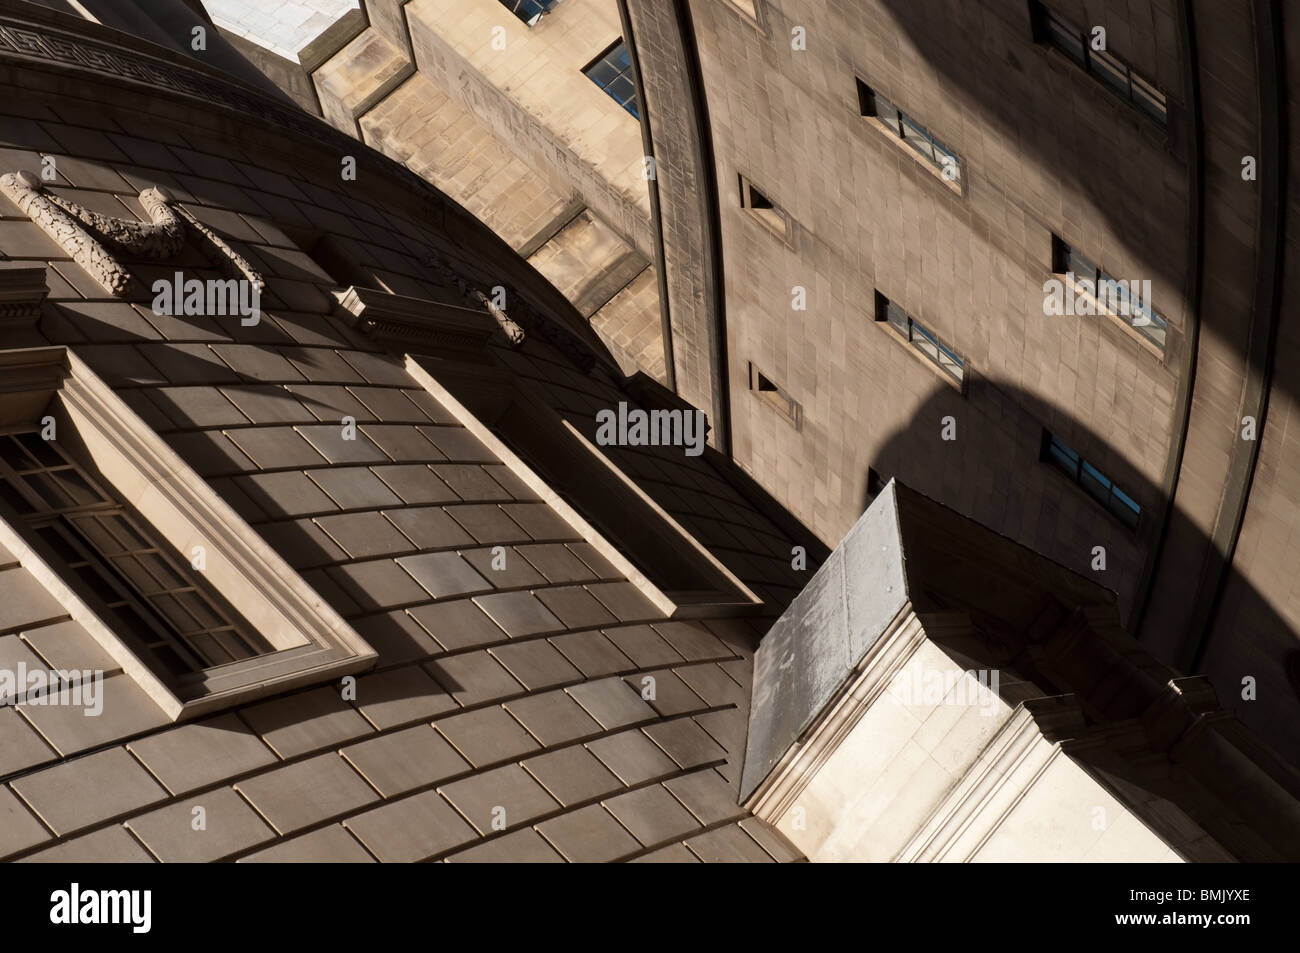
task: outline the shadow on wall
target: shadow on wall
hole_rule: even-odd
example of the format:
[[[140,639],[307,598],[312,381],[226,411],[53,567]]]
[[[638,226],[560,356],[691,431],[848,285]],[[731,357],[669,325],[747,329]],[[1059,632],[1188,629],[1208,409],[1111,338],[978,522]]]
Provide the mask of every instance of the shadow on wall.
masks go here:
[[[1118,100],[1098,80],[1033,40],[1028,0],[993,0],[948,6],[899,0],[879,0],[877,6],[917,58],[931,68],[986,133],[1016,153],[1031,180],[1043,183],[1108,227],[1127,248],[1138,274],[1186,296],[1205,275],[1204,301],[1190,301],[1185,330],[1195,325],[1210,356],[1191,385],[1205,394],[1209,406],[1234,400],[1215,393],[1220,385],[1235,393],[1238,360],[1254,381],[1266,382],[1276,422],[1300,396],[1300,375],[1273,372],[1297,360],[1284,313],[1277,311],[1270,243],[1286,239],[1286,131],[1277,127],[1286,99],[1269,74],[1269,23],[1250,24],[1250,3],[1220,12],[1206,6],[1195,29],[1212,34],[1214,16],[1238,17],[1242,27],[1231,36],[1244,83],[1221,75],[1207,81],[1207,64],[1191,61],[1175,9],[1161,23],[1176,61],[1169,74],[1170,120],[1167,144],[1154,124]],[[1299,674],[1287,677],[1288,657],[1298,649],[1294,626],[1234,567],[1228,566],[1216,591],[1221,557],[1236,541],[1231,534],[1237,502],[1233,488],[1251,490],[1250,453],[1260,445],[1239,444],[1228,463],[1229,490],[1216,539],[1208,536],[1184,513],[1170,511],[1163,538],[1149,522],[1136,536],[1149,557],[1160,544],[1158,573],[1161,580],[1185,579],[1186,593],[1173,593],[1164,581],[1140,626],[1160,645],[1212,674],[1220,691],[1233,698],[1240,696],[1239,678],[1249,674],[1259,679],[1259,701],[1242,705],[1248,722],[1286,739],[1293,758],[1300,760]],[[1099,115],[1115,117],[1108,125],[1073,114],[1061,120],[1018,107],[1007,86],[1024,88],[1042,84],[1069,97],[1095,97]],[[1142,176],[1157,197],[1149,209],[1137,208],[1131,159],[1117,142],[1156,143],[1164,177]],[[1200,128],[1183,79],[1197,69],[1206,116],[1222,114],[1225,94],[1248,105],[1246,121]],[[1154,512],[1161,497],[1156,487],[1143,485],[1117,452],[1095,463]],[[1110,573],[1122,572],[1126,626],[1134,622],[1132,593],[1143,585],[1124,558],[1111,563]],[[1204,137],[1203,227],[1193,236],[1197,182],[1193,177],[1197,135]],[[1257,182],[1241,181],[1236,146],[1260,158]],[[1012,397],[1046,423],[1061,416],[1022,392]],[[1170,367],[1180,364],[1191,341],[1171,336]],[[1131,49],[1116,49],[1139,73],[1156,69]],[[1085,553],[1058,554],[1032,541],[1033,547],[1086,569]],[[1076,27],[1086,26],[1069,4],[1047,3]],[[984,511],[996,508],[997,486],[978,489]],[[1198,453],[1211,458],[1221,450],[1201,439]],[[1043,503],[1045,522],[1061,520],[1061,512]],[[1245,569],[1262,575],[1269,568],[1256,558]],[[973,506],[970,494],[959,492],[949,498]],[[1267,439],[1281,441],[1281,428],[1275,423]],[[987,47],[961,38],[989,36]],[[1105,434],[1095,434],[1097,447],[1110,447]],[[1179,630],[1189,627],[1186,641],[1178,645]],[[1239,413],[1257,414],[1248,402]]]
[[[1094,463],[1144,509],[1133,532],[1055,465],[1044,459],[1042,422],[1060,414],[1034,395],[972,377],[965,397],[942,385],[918,408],[909,423],[889,436],[871,468],[880,487],[892,477],[986,525],[1002,527],[1003,534],[1120,594],[1120,609],[1125,625],[1146,553],[1159,533],[1157,506],[1162,491],[1124,464],[1121,457]],[[1257,620],[1257,630],[1250,633],[1259,665],[1247,667],[1228,665],[1186,674],[1209,674],[1224,707],[1235,709],[1242,720],[1294,765],[1300,748],[1300,698],[1287,673],[1288,656],[1300,646],[1300,640],[1284,618],[1233,568],[1228,579],[1241,594],[1240,617]],[[1176,507],[1170,510],[1171,527],[1208,546],[1206,536]],[[1105,445],[1105,434],[1092,433],[1075,423],[1070,428],[1093,445]],[[1255,700],[1243,699],[1243,679],[1254,679]],[[945,418],[953,418],[956,440],[943,440]],[[1011,471],[1021,475],[1014,484],[1003,483],[999,476]],[[878,487],[868,486],[861,505],[869,505]],[[1095,546],[1105,548],[1105,569],[1100,569]],[[980,407],[981,413],[970,413],[970,404]]]

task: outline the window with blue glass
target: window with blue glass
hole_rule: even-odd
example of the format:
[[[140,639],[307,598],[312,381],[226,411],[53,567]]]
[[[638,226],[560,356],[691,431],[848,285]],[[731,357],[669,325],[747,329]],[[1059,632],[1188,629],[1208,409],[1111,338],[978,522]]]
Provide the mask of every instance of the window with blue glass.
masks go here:
[[[1042,459],[1050,463],[1069,477],[1090,496],[1130,529],[1136,529],[1141,511],[1140,505],[1097,468],[1053,434],[1044,429]]]
[[[498,0],[501,4],[511,11],[519,19],[530,27],[535,26],[545,14],[550,12],[561,0]]]
[[[1165,95],[1152,84],[1136,73],[1125,63],[1105,50],[1095,50],[1090,32],[1080,30],[1062,19],[1039,0],[1029,0],[1035,41],[1053,47],[1108,88],[1162,126],[1167,125],[1167,103]]]
[[[964,384],[965,361],[935,334],[882,294],[876,291],[876,320],[885,323],[932,363],[959,384]]]
[[[618,41],[587,67],[583,71],[591,80],[632,115],[639,119],[639,110],[629,51],[626,43],[622,38]]]
[[[914,151],[921,159],[933,167],[946,181],[960,187],[962,172],[960,159],[954,152],[935,137],[923,126],[888,100],[857,79],[861,116],[877,119],[881,125]]]
[[[1088,291],[1102,308],[1121,320],[1163,352],[1167,339],[1167,322],[1135,288],[1149,287],[1149,282],[1129,282],[1116,278],[1056,235],[1053,235],[1053,268],[1056,273],[1073,277],[1076,291],[1084,281],[1083,290]]]

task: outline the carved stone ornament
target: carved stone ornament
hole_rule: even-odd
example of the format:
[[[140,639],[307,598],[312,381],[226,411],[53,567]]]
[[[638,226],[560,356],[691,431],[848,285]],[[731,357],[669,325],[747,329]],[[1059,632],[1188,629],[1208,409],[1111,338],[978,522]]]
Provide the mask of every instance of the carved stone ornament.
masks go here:
[[[112,296],[125,297],[129,292],[131,274],[113,252],[153,261],[164,261],[179,255],[185,244],[187,225],[198,236],[204,255],[225,272],[237,272],[261,293],[265,283],[249,263],[217,235],[185,209],[172,204],[174,200],[163,188],[151,187],[139,192],[139,200],[151,219],[150,223],[101,215],[63,197],[45,192],[43,182],[33,173],[24,171],[0,175],[0,188],[34,224],[43,230]]]
[[[503,330],[512,346],[517,348],[523,344],[526,338],[525,330],[509,317],[507,313],[493,303],[490,297],[478,289],[472,288],[461,275],[446,262],[432,255],[429,260],[430,266],[459,290],[466,299],[485,307]]]
[[[429,256],[428,263],[443,279],[459,289],[466,299],[486,307],[506,333],[513,347],[518,347],[525,341],[525,329],[554,346],[584,373],[589,373],[596,363],[596,357],[578,338],[532,307],[525,298],[508,285],[504,286],[512,317],[493,303],[490,297],[477,288],[472,288],[448,262],[436,256]]]

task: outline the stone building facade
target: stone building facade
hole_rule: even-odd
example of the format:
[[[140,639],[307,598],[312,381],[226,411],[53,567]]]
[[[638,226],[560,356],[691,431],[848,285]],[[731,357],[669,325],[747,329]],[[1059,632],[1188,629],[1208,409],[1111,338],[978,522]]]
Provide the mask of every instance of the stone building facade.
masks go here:
[[[667,446],[597,448],[595,411],[623,404],[679,410],[675,397],[644,376],[629,382],[567,300],[471,215],[376,152],[358,152],[354,179],[340,172],[356,145],[340,132],[180,54],[22,3],[0,9],[5,187],[3,218],[6,478],[2,635],[7,669],[102,672],[99,714],[23,687],[3,707],[3,852],[9,859],[122,860],[791,860],[798,851],[736,803],[753,647],[770,618],[801,586],[788,555],[796,542],[818,548],[720,455]],[[92,514],[124,513],[149,545],[99,541],[77,559],[36,531],[87,511],[23,495],[71,467],[104,497]],[[208,638],[248,623],[251,657],[184,668],[149,633],[190,629],[168,615],[197,591],[227,624],[179,640],[207,663]],[[159,310],[155,282],[234,280],[261,281],[258,319]],[[185,579],[155,591],[118,564],[137,550]],[[49,417],[61,463],[29,458]],[[617,525],[601,499],[642,518],[640,537]],[[508,316],[474,293],[506,285]],[[575,471],[597,494],[556,492]],[[193,808],[205,808],[207,831],[193,837]],[[182,245],[163,246],[176,218]]]
[[[835,544],[891,475],[1070,566],[1087,570],[1120,595],[1124,623],[1177,670],[1203,672],[1283,749],[1300,752],[1300,702],[1288,541],[1295,499],[1288,495],[1285,289],[1288,203],[1288,23],[1274,2],[1219,4],[1155,0],[1118,10],[1082,0],[990,0],[957,8],[880,0],[859,4],[742,0],[554,4],[529,28],[498,0],[368,6],[371,29],[411,47],[415,72],[497,132],[506,151],[557,176],[658,270],[664,370],[606,327],[605,338],[712,417],[714,442],[828,544]],[[637,149],[631,125],[608,98],[603,120],[580,61],[612,36],[616,21],[631,49],[640,85],[641,143],[657,169],[648,198],[631,178]],[[1138,284],[1141,314],[1058,313],[1045,286],[1083,271]],[[1046,464],[1054,436],[1077,460],[1069,477]],[[509,35],[504,49],[493,49],[492,30]],[[878,320],[889,304],[902,323]]]
[[[12,860],[616,860],[973,859],[940,837],[960,785],[989,770],[1028,795],[994,749],[1023,742],[1056,766],[1075,798],[1004,831],[991,857],[1030,857],[1039,822],[1069,826],[1098,798],[1125,819],[1110,840],[1063,837],[1057,858],[1261,859],[1293,856],[1300,719],[1289,532],[1298,484],[1288,467],[1285,285],[1289,267],[1284,22],[1273,4],[1153,0],[1116,13],[1072,0],[962,4],[563,0],[530,25],[497,0],[335,3],[319,20],[259,19],[247,4],[171,5],[155,16],[88,0],[79,6],[0,0],[0,285],[6,502],[0,504],[6,665],[103,674],[99,716],[20,692],[0,712],[0,852]],[[940,599],[909,575],[910,648],[963,662],[982,638],[1021,647],[993,722],[966,720],[925,748],[929,799],[903,842],[880,839],[847,788],[905,783],[921,737],[950,723],[941,709],[916,733],[856,690],[894,679],[893,658],[865,654],[829,674],[805,656],[794,676],[819,679],[806,720],[773,733],[752,704],[772,705],[769,662],[815,604],[819,567],[855,564],[869,587],[885,586],[889,567],[853,562],[854,525],[870,503],[876,520],[902,492],[920,529],[899,539],[933,566],[965,567]],[[601,413],[708,416],[710,448],[603,444]],[[182,279],[258,290],[256,316],[158,307],[156,288]],[[980,539],[994,579],[1034,577],[1023,605],[987,606],[972,595],[978,560],[946,560],[944,546]],[[145,541],[61,551],[48,534],[86,517],[140,523]],[[635,111],[584,76],[624,42]],[[175,564],[157,588],[101,567],[166,554]],[[1076,283],[1088,277],[1138,282],[1103,314]],[[865,779],[850,755],[879,733],[898,757]],[[1192,752],[1178,786],[1128,769]],[[47,481],[83,481],[95,500],[42,497]],[[814,834],[795,823],[793,792],[806,792]],[[1050,308],[1051,282],[1071,282],[1067,314]],[[190,837],[194,808],[209,812],[213,837]],[[52,423],[57,460],[35,442]],[[987,529],[957,529],[944,506]],[[1270,754],[1220,704],[1278,749]]]

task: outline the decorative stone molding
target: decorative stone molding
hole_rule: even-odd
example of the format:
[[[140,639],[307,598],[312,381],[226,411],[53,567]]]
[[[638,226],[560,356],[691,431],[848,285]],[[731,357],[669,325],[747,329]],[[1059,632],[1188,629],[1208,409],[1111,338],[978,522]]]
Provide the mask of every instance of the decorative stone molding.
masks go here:
[[[419,351],[429,349],[435,357],[481,363],[486,360],[485,347],[492,333],[484,312],[424,299],[411,298],[353,286],[335,294],[344,320],[359,331],[400,351]]]
[[[620,471],[588,438],[516,380],[491,366],[483,369],[452,365],[437,368],[408,353],[405,370],[521,481],[620,573],[663,615],[675,619],[743,616],[762,612],[763,601],[637,484]],[[609,501],[632,517],[644,538],[670,541],[674,561],[692,575],[693,589],[674,589],[655,580],[653,567],[643,571],[627,555],[626,537],[620,543],[599,529],[534,468],[535,463],[552,471],[563,466],[580,480],[583,493],[593,500]],[[494,392],[471,410],[463,398],[475,399],[476,384]],[[502,438],[504,428],[508,439],[530,457],[528,462]]]
[[[109,293],[116,297],[125,296],[129,287],[131,277],[128,271],[64,209],[42,193],[43,186],[39,179],[29,171],[0,175],[0,189],[28,218],[48,235]]]
[[[0,262],[0,333],[32,330],[39,320],[42,300],[49,294],[44,267],[23,262]]]
[[[774,823],[787,813],[810,782],[833,755],[843,741],[882,694],[926,639],[926,633],[908,602],[858,665],[857,676],[845,684],[812,726],[792,745],[747,801],[745,805],[756,816]],[[968,628],[970,620],[962,615]]]
[[[428,261],[431,268],[445,281],[459,290],[470,301],[487,309],[493,316],[506,334],[512,346],[520,347],[525,339],[525,332],[533,333],[553,346],[584,373],[589,373],[597,362],[596,355],[578,338],[532,307],[525,297],[508,284],[503,284],[510,307],[510,314],[495,306],[489,297],[480,290],[471,286],[448,262],[432,255]]]
[[[1085,733],[1083,714],[1073,694],[1029,700],[1018,707],[977,763],[961,779],[927,821],[893,859],[897,862],[967,861],[973,858],[1015,807],[1020,798],[1062,753],[1061,736]]]
[[[470,286],[463,276],[442,259],[432,256],[429,260],[430,266],[445,280],[458,289],[466,299],[484,307],[492,316],[505,334],[511,345],[517,348],[524,343],[526,336],[524,330],[502,309],[497,307],[485,293]]]
[[[183,223],[177,212],[169,206],[171,196],[160,188],[152,187],[140,191],[138,198],[151,220],[150,225],[124,218],[101,215],[54,193],[42,193],[31,201],[46,201],[52,203],[99,235],[110,248],[151,260],[160,260],[174,257],[182,250],[185,240]],[[29,173],[19,173],[19,180],[23,185],[40,193],[43,185],[37,177]]]
[[[259,294],[264,290],[264,281],[248,262],[207,226],[200,222],[186,209],[172,206],[173,199],[164,189],[154,187],[141,190],[139,199],[152,221],[147,224],[129,219],[102,215],[60,196],[45,192],[43,182],[33,173],[22,171],[0,176],[0,190],[7,196],[106,290],[115,297],[125,297],[129,293],[131,274],[114,256],[109,249],[154,261],[161,261],[176,257],[184,247],[187,223],[200,237],[205,256],[225,272],[236,272],[255,287]]]
[[[255,288],[259,294],[265,290],[265,282],[249,263],[211,229],[202,223],[183,207],[178,207],[176,211],[205,241],[201,243],[205,254],[216,266],[227,272],[236,271]]]

